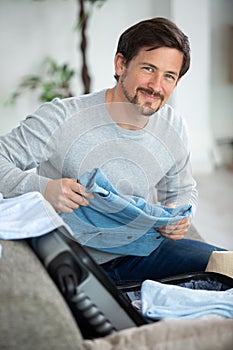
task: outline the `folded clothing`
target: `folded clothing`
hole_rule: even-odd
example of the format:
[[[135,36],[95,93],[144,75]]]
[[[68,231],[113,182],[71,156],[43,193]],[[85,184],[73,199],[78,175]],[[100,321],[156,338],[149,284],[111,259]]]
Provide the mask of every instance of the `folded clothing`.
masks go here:
[[[82,206],[71,214],[61,214],[65,222],[70,225],[75,237],[84,245],[114,253],[138,255],[139,251],[143,255],[149,255],[164,239],[156,229],[156,228],[179,221],[187,217],[191,214],[192,209],[191,205],[186,205],[173,208],[149,203],[142,198],[135,196],[127,196],[119,193],[103,173],[101,169],[95,168],[90,172],[86,172],[80,177],[79,182],[87,188],[87,191],[93,193],[94,198],[90,200],[90,205],[86,207]],[[126,244],[126,250],[123,249]]]
[[[189,289],[174,285],[169,285],[154,281],[146,280],[142,283],[141,292],[142,314],[150,320],[154,320],[170,318],[196,318],[211,314],[219,315],[228,318],[233,318],[233,288],[223,291],[203,290]]]
[[[19,239],[23,239],[31,237],[36,237],[47,233],[59,227],[64,226],[71,233],[69,228],[49,203],[44,198],[39,192],[31,192],[12,198],[4,199],[0,192],[0,239],[6,240]]]
[[[204,280],[194,280],[190,279],[192,280],[178,284],[179,286],[191,289],[211,290],[220,291],[226,290],[230,288],[225,284],[219,281],[215,280],[208,279]]]

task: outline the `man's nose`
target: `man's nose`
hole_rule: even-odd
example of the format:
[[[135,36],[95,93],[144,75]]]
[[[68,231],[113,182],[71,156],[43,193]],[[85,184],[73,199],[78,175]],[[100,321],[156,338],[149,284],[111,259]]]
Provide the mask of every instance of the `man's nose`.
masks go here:
[[[160,92],[158,93],[162,92],[162,76],[163,75],[157,74],[152,77],[151,78],[148,84],[148,86],[149,88],[154,90],[156,92]]]

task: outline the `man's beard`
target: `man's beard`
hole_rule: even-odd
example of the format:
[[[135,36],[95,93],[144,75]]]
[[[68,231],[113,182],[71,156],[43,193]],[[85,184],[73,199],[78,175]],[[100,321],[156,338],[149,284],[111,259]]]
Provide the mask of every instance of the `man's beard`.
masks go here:
[[[141,115],[148,116],[150,116],[156,112],[161,108],[164,98],[164,96],[159,93],[157,93],[151,89],[147,89],[140,87],[138,87],[134,96],[130,95],[126,88],[124,83],[124,79],[122,79],[122,88],[124,95],[128,101],[136,106],[138,111]],[[145,102],[144,106],[139,103],[138,92],[140,92],[140,91],[144,92],[155,97],[161,98],[160,99],[160,104],[156,109],[152,108],[152,103],[150,102]]]

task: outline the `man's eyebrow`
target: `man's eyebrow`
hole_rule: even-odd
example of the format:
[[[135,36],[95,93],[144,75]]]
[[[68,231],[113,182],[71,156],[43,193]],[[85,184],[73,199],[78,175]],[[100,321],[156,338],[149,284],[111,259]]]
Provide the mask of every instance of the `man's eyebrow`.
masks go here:
[[[159,70],[160,69],[156,66],[150,63],[146,62],[140,62],[139,65],[145,65],[155,69],[155,70]],[[167,71],[165,72],[178,77],[180,75],[176,72],[172,71]]]

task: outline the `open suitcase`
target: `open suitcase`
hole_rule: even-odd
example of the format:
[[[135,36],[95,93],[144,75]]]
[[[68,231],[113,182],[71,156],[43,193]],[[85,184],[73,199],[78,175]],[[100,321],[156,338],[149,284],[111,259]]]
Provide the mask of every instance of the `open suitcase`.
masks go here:
[[[105,336],[120,330],[132,327],[136,327],[149,323],[132,305],[128,295],[130,291],[140,290],[140,286],[133,285],[117,288],[101,268],[91,257],[79,243],[70,238],[63,228],[61,229],[53,231],[44,236],[30,239],[29,243],[45,267],[64,297],[71,310],[84,338],[95,338]],[[219,281],[228,288],[233,288],[233,282],[232,278],[216,273],[208,273],[202,272],[176,276],[160,280],[163,283],[175,284],[175,285],[192,280],[204,280]]]

